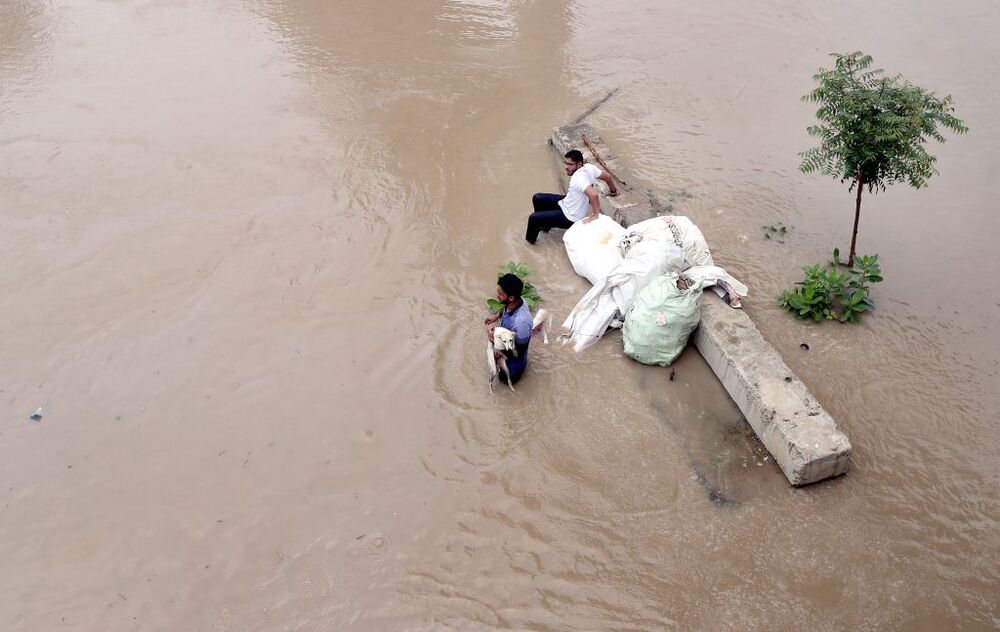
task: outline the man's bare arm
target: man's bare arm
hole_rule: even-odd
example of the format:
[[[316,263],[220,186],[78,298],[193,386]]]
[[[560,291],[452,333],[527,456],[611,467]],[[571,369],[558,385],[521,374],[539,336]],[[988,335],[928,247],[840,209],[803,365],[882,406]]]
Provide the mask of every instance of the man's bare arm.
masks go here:
[[[618,191],[615,183],[613,178],[610,174],[603,170],[598,177],[598,179],[602,180],[608,185],[609,189],[609,195],[614,196],[618,195]]]
[[[591,212],[583,221],[585,222],[589,222],[597,218],[600,214],[600,201],[598,193],[595,186],[590,186],[584,191],[590,202]]]

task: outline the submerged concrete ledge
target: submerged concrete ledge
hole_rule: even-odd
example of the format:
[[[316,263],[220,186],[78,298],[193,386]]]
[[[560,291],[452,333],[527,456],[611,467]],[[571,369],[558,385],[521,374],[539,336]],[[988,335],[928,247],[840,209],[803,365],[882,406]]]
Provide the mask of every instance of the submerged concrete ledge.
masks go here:
[[[715,373],[765,446],[793,485],[804,485],[847,473],[850,463],[851,445],[834,420],[813,397],[805,386],[790,370],[775,349],[763,338],[758,329],[743,310],[734,310],[710,292],[703,303],[701,323],[693,336],[695,346]]]
[[[790,370],[777,352],[763,337],[745,311],[731,309],[713,294],[708,293],[703,304],[700,326],[692,336],[695,346],[718,377],[761,441],[769,451],[792,485],[806,485],[846,473],[850,467],[851,444],[834,420],[814,398],[803,383]],[[663,197],[653,191],[637,187],[593,128],[585,124],[562,126],[552,131],[551,145],[561,155],[572,148],[580,149],[589,161],[611,171],[618,178],[621,194],[613,199],[602,195],[602,210],[624,226],[659,215],[681,213],[673,207],[670,193]]]

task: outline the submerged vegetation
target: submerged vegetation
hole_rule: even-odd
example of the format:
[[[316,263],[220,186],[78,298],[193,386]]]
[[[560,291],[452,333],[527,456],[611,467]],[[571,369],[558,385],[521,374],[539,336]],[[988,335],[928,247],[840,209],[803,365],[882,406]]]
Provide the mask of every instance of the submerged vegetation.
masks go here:
[[[874,308],[874,304],[869,297],[870,286],[883,280],[876,255],[855,257],[853,268],[845,273],[838,272],[837,264],[830,265],[816,264],[804,267],[805,279],[797,283],[797,289],[785,291],[778,302],[779,306],[793,313],[799,318],[820,321],[837,319],[841,322],[858,322],[861,314]],[[839,253],[834,252],[835,261],[839,259]]]

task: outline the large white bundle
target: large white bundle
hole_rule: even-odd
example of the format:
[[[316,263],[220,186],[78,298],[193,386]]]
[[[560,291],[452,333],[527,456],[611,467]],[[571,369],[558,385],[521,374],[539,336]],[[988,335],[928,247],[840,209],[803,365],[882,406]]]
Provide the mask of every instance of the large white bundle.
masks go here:
[[[630,227],[619,245],[625,252],[616,265],[584,295],[562,325],[570,331],[569,338],[574,344],[574,350],[580,351],[595,343],[616,319],[627,312],[639,290],[654,278],[670,270],[679,270],[686,266],[683,250],[673,244],[673,236],[665,222],[649,220]]]
[[[562,326],[570,331],[563,338],[563,343],[572,342],[575,351],[581,351],[596,343],[603,335],[616,321],[620,323],[620,314],[615,299],[610,291],[601,291],[595,292],[596,285],[579,302]]]
[[[626,230],[612,219],[602,214],[592,221],[585,223],[581,221],[574,223],[565,233],[563,239],[567,254],[575,271],[593,284],[601,283],[609,272],[621,261],[622,257],[618,249],[618,245]]]
[[[624,229],[610,218],[603,215],[589,223],[577,222],[564,234],[564,244],[575,271],[592,282],[593,286],[576,305],[563,324],[569,331],[568,340],[573,342],[575,351],[580,351],[597,342],[610,326],[621,326],[621,320],[633,305],[636,295],[654,279],[668,272],[687,270],[686,274],[705,288],[723,280],[738,295],[745,296],[748,288],[715,265],[703,233],[689,218],[682,216],[662,216],[643,221]]]
[[[654,218],[638,223],[630,227],[629,231],[638,229],[649,230],[665,230],[670,234],[670,238],[673,243],[683,249],[688,266],[715,265],[706,240],[698,226],[686,216],[675,216],[669,215]]]
[[[717,283],[721,281],[740,297],[746,296],[748,292],[748,287],[728,274],[724,269],[716,267],[706,239],[698,226],[686,216],[664,216],[647,220],[636,225],[663,222],[672,235],[673,243],[683,249],[687,268],[707,267],[715,269],[705,279],[704,287],[711,287],[721,298],[726,292]]]

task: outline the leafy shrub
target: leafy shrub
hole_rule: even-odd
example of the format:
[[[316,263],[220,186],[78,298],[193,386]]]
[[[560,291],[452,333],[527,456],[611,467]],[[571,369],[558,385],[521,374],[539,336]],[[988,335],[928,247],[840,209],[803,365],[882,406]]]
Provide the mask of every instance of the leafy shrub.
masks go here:
[[[778,302],[779,306],[793,313],[799,318],[811,318],[816,321],[837,319],[841,322],[858,322],[861,314],[874,308],[874,303],[868,298],[871,284],[883,281],[878,261],[878,254],[854,257],[854,266],[846,273],[839,273],[835,267],[818,264],[804,267],[805,279],[797,284],[797,289],[785,291]],[[839,252],[834,252],[835,259],[839,259]]]
[[[537,292],[536,288],[528,281],[528,277],[534,274],[534,270],[518,262],[511,261],[498,267],[498,276],[509,273],[515,274],[524,282],[524,288],[522,294],[522,298],[533,311],[538,304],[542,303],[544,300]],[[487,305],[491,312],[499,312],[503,307],[499,301],[494,298],[487,299]]]

